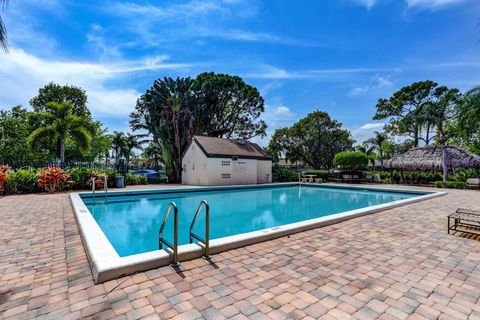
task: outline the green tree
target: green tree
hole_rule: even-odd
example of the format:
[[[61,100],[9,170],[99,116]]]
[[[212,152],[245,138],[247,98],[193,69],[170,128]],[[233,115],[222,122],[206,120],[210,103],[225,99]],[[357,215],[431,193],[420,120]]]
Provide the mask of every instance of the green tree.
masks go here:
[[[68,137],[72,138],[83,152],[88,152],[90,145],[92,132],[88,119],[73,114],[74,107],[73,104],[66,102],[64,103],[50,102],[45,105],[45,111],[41,112],[36,112],[37,116],[42,119],[42,125],[33,131],[29,136],[27,140],[28,145],[32,147],[45,141],[50,139],[58,146],[59,154],[59,159],[62,163],[65,162],[65,142]]]
[[[480,154],[480,86],[476,86],[464,93],[463,98],[463,103],[459,106],[457,115],[458,115],[457,121],[451,126],[455,131],[454,140],[463,147],[468,149],[473,152]]]
[[[373,137],[365,141],[367,143],[374,147],[378,154],[381,164],[381,169],[383,172],[384,166],[384,156],[386,145],[389,141],[387,133],[375,131]]]
[[[20,106],[16,106],[9,110],[0,110],[0,163],[7,163],[9,164],[26,162],[33,160],[35,156],[29,148],[28,149],[26,140],[32,130],[30,123],[30,118],[31,112]]]
[[[449,89],[443,86],[436,88],[434,95],[436,100],[423,106],[424,110],[422,110],[424,119],[434,127],[436,133],[435,138],[437,142],[442,148],[442,159],[443,177],[446,181],[448,177],[448,171],[446,155],[446,149],[451,133],[448,129],[450,123],[454,122],[457,115],[459,105],[461,102],[461,96],[458,89]]]
[[[46,107],[49,102],[63,103],[67,102],[72,104],[72,114],[84,118],[91,118],[91,114],[87,106],[88,99],[86,93],[82,88],[70,85],[61,85],[50,82],[50,83],[39,89],[38,95],[30,100],[30,104],[35,111],[40,112],[47,111]]]
[[[366,155],[369,160],[369,161],[373,166],[375,163],[375,147],[366,142],[364,142],[360,145],[358,145],[354,147],[354,150],[357,151],[361,152]]]
[[[196,101],[192,109],[196,121],[195,128],[195,133],[218,137],[233,138],[235,137],[247,139],[257,136],[265,136],[266,125],[264,121],[258,119],[264,111],[264,100],[256,88],[247,84],[239,77],[226,74],[218,74],[211,72],[205,72],[197,76],[193,84],[193,88]]]
[[[128,172],[130,163],[130,158],[133,154],[133,150],[136,149],[143,150],[142,146],[143,142],[139,139],[143,136],[141,135],[133,135],[129,133],[126,134],[124,144],[125,144],[123,152],[125,157],[126,163],[127,172]]]
[[[389,124],[384,127],[386,131],[395,135],[405,135],[413,139],[414,146],[418,146],[421,139],[428,144],[432,138],[430,136],[430,123],[424,119],[424,115],[421,111],[424,106],[430,104],[435,98],[434,92],[438,87],[437,83],[428,80],[426,81],[416,82],[402,88],[396,92],[388,99],[380,99],[376,106],[377,110],[373,119],[378,120],[389,119]],[[425,133],[425,136],[422,136],[422,129]]]
[[[192,105],[194,105],[194,100],[192,88],[193,81],[189,78],[165,78],[156,80],[151,88],[137,100],[135,111],[131,113],[131,119],[130,124],[133,131],[140,130],[146,130],[152,137],[154,142],[161,146],[162,156],[162,160],[166,166],[166,171],[169,181],[176,182],[180,181],[181,165],[181,157],[185,149],[193,136],[194,130],[195,119],[192,112]]]
[[[273,136],[275,137],[274,141],[270,144],[268,148],[284,154],[289,161],[301,161],[310,165],[317,169],[324,167],[331,167],[334,156],[338,152],[350,150],[354,142],[348,130],[342,129],[341,123],[335,120],[331,119],[327,112],[316,111],[309,114],[304,118],[300,120],[291,127],[287,128],[277,129]]]
[[[117,168],[119,164],[119,162],[121,155],[125,153],[126,145],[126,140],[125,136],[123,132],[120,132],[114,131],[112,135],[110,140],[111,142],[111,148],[113,151],[115,163],[115,168]]]
[[[258,121],[259,114],[264,111],[263,100],[256,89],[246,84],[238,77],[208,73],[200,74],[195,80],[188,78],[166,78],[156,80],[151,87],[137,101],[135,110],[131,115],[130,123],[132,130],[145,130],[151,135],[152,139],[161,149],[161,158],[166,167],[166,173],[170,182],[176,182],[180,180],[181,168],[181,158],[186,148],[195,134],[223,137],[241,137],[248,138],[258,135],[264,135],[265,125],[262,121]]]

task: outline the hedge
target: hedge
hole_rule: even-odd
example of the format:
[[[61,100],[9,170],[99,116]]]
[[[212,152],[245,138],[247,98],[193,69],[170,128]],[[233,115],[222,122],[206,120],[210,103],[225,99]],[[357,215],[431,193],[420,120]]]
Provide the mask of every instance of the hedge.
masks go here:
[[[295,171],[289,168],[281,167],[277,166],[279,165],[276,165],[272,166],[272,181],[275,182],[291,182],[298,181],[298,172]]]
[[[459,181],[436,181],[435,183],[435,187],[440,188],[447,188],[460,189],[464,189],[466,186],[465,182]]]
[[[369,161],[368,157],[362,152],[341,152],[336,154],[333,160],[334,165],[339,167],[342,169],[358,170],[366,167]]]
[[[318,178],[327,179],[329,172],[328,170],[306,170],[308,171],[303,171],[303,175],[315,175],[317,179]]]

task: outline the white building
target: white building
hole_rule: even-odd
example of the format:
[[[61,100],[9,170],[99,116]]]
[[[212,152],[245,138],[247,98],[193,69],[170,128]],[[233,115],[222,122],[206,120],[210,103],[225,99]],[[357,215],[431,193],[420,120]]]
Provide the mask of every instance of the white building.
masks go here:
[[[182,184],[195,185],[229,185],[271,183],[272,179],[272,158],[261,147],[254,143],[243,140],[226,139],[220,138],[201,136],[194,136],[182,159]]]

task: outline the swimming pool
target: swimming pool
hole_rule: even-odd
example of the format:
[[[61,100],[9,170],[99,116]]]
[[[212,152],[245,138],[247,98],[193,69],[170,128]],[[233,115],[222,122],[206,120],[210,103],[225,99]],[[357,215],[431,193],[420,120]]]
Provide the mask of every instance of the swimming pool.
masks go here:
[[[95,197],[90,193],[84,193],[71,196],[79,225],[82,231],[82,222],[88,221],[88,226],[92,229],[89,235],[81,231],[84,242],[95,274],[98,268],[93,265],[92,251],[100,251],[93,248],[101,245],[104,257],[97,258],[105,262],[105,255],[121,263],[121,269],[132,264],[127,262],[147,261],[149,265],[154,259],[155,253],[169,258],[161,260],[170,261],[170,256],[166,250],[158,250],[158,232],[169,203],[174,201],[178,208],[178,223],[179,251],[183,256],[184,260],[201,255],[202,248],[196,244],[189,244],[189,228],[200,201],[205,200],[210,204],[210,230],[211,248],[213,253],[332,223],[432,196],[439,193],[404,190],[392,190],[357,187],[342,187],[331,185],[319,185],[294,183],[254,186],[218,187],[146,191],[120,192],[109,193],[107,199],[99,192]],[[173,219],[169,219],[165,228],[164,237],[173,243]],[[194,230],[198,235],[203,236],[205,228],[203,215],[200,215]],[[91,216],[86,220],[78,217]],[[93,231],[98,235],[92,236]],[[96,240],[89,240],[93,236]],[[110,270],[112,265],[108,262]]]

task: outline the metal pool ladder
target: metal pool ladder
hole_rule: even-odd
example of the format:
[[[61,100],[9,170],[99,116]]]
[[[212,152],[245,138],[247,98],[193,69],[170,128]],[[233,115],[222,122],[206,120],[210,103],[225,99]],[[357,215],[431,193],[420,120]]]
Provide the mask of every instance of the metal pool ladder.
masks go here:
[[[210,210],[208,202],[206,200],[202,200],[199,205],[196,212],[191,224],[190,229],[190,243],[192,243],[194,238],[203,243],[205,247],[205,251],[203,257],[203,258],[207,260],[211,259],[211,257],[209,253],[209,221]],[[199,214],[203,205],[205,206],[205,239],[202,238],[194,233],[193,230],[195,224],[197,220]]]
[[[169,202],[168,208],[166,212],[161,226],[159,230],[159,249],[162,249],[164,244],[170,248],[173,252],[173,260],[171,264],[172,267],[178,267],[180,264],[178,260],[178,209],[175,202]],[[172,207],[174,210],[174,238],[173,245],[169,242],[163,238],[163,232],[169,217]]]

